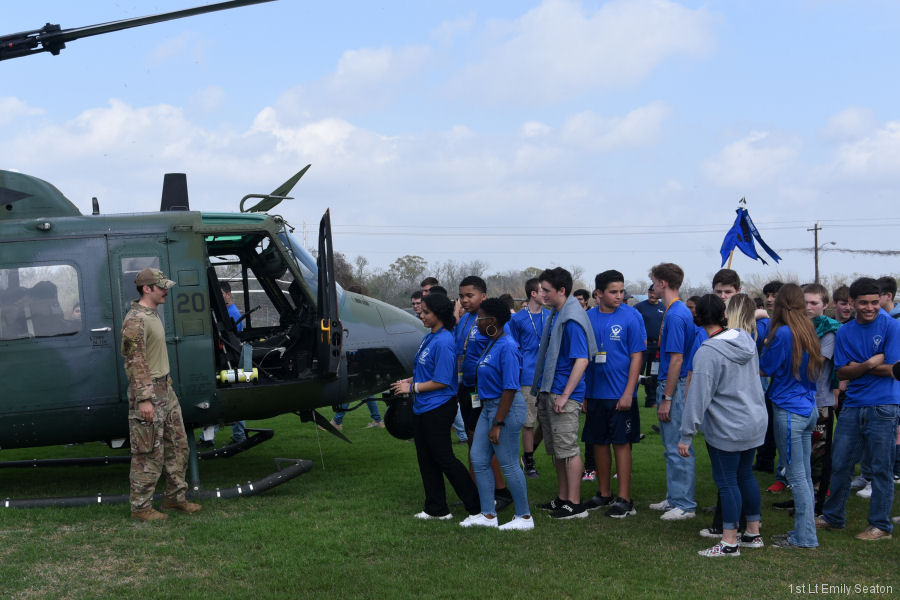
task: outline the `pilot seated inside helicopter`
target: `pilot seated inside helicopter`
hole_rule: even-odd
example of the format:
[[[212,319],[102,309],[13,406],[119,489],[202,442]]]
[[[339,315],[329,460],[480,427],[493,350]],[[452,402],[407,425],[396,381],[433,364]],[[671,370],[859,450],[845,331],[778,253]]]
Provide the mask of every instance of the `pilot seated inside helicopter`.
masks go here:
[[[57,286],[49,281],[40,281],[30,288],[13,288],[6,290],[0,303],[2,310],[0,314],[0,329],[2,329],[2,339],[16,339],[28,337],[47,337],[75,333],[80,330],[80,320],[66,320],[59,302]]]

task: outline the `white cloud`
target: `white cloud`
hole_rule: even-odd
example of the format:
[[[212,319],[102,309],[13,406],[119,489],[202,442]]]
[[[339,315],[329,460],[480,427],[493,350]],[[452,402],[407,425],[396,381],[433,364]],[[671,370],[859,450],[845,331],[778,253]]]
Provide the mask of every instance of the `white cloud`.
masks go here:
[[[456,38],[472,30],[475,24],[476,20],[474,15],[471,14],[466,16],[455,19],[442,22],[439,26],[432,31],[431,37],[441,45],[445,45],[449,44]]]
[[[692,10],[666,0],[614,0],[591,12],[569,0],[545,0],[542,4],[514,21],[495,23],[492,31],[499,39],[487,41],[488,49],[482,60],[465,68],[450,86],[456,94],[467,97],[477,95],[491,102],[515,102],[547,103],[584,92],[626,87],[642,80],[664,60],[677,55],[695,56],[705,54],[712,46],[714,19],[705,8]]]
[[[708,179],[718,185],[726,187],[745,188],[770,182],[790,167],[800,151],[801,141],[793,137],[772,135],[768,132],[754,131],[745,137],[727,145],[714,157],[704,161],[701,168]]]
[[[345,51],[339,60],[333,73],[316,81],[296,86],[282,94],[276,105],[282,115],[292,121],[299,121],[310,117],[363,112],[384,106],[404,91],[406,84],[421,72],[431,56],[431,50],[424,46],[409,46],[398,49],[388,48],[365,48]]]
[[[853,178],[870,179],[887,179],[896,180],[900,174],[900,122],[892,121],[886,123],[880,128],[856,141],[845,143],[838,148],[834,162],[834,168],[839,174]]]
[[[562,126],[562,139],[567,143],[600,151],[609,151],[614,149],[641,146],[646,144],[656,138],[662,123],[670,111],[663,102],[656,102],[634,109],[622,117],[601,117],[589,110],[569,117]]]
[[[226,99],[226,95],[225,91],[222,87],[214,85],[210,85],[197,90],[192,94],[190,99],[192,107],[204,112],[211,112],[220,108]]]
[[[858,138],[872,132],[877,125],[874,113],[869,109],[858,107],[848,107],[829,118],[825,131],[826,138],[837,140],[848,140]]]
[[[552,130],[550,126],[538,121],[528,121],[522,125],[521,131],[521,135],[526,138],[540,137],[549,134]]]
[[[13,122],[21,117],[36,116],[45,113],[42,109],[30,106],[21,100],[15,97],[0,97],[0,125],[5,125]]]

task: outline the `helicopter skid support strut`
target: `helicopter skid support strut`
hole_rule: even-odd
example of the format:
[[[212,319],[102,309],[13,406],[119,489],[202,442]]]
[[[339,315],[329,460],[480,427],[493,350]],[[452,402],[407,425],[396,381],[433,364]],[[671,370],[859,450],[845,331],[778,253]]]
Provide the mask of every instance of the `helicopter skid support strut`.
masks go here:
[[[269,490],[311,470],[314,461],[303,459],[274,458],[276,471],[260,479],[229,487],[206,490],[201,488],[193,473],[191,473],[188,496],[191,499],[227,499],[258,494]],[[38,508],[86,506],[96,504],[121,504],[129,502],[129,494],[109,495],[99,494],[92,496],[15,499],[7,498],[0,501],[0,508]],[[130,462],[130,456],[114,456],[110,457],[92,457],[84,459],[55,459],[12,461],[0,463],[0,467],[70,466],[78,464],[103,465]],[[195,455],[203,459],[226,458],[270,439],[275,435],[271,429],[248,429],[248,433],[253,433],[243,442]],[[162,494],[154,494],[154,500],[162,499]]]

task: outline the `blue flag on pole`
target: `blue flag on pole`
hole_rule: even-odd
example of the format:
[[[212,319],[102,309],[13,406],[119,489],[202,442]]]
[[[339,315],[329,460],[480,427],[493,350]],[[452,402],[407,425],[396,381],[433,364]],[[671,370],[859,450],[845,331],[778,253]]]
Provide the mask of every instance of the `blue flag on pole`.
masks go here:
[[[733,225],[726,234],[721,247],[720,252],[722,259],[722,267],[727,262],[729,254],[736,248],[752,259],[768,264],[757,252],[754,242],[754,237],[765,252],[776,262],[782,260],[764,241],[745,208],[737,208],[737,216]]]

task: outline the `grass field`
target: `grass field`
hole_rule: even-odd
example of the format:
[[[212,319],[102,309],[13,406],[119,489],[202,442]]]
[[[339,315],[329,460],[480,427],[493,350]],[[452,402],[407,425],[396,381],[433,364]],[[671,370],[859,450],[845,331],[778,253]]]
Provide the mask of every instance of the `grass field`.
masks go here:
[[[711,522],[711,513],[701,513],[693,520],[664,523],[646,506],[663,498],[665,488],[661,441],[649,428],[656,421],[652,409],[642,409],[642,430],[649,435],[635,447],[634,499],[639,514],[624,520],[608,519],[597,511],[587,519],[557,522],[535,509],[536,529],[530,532],[469,531],[456,525],[465,516],[461,506],[452,506],[456,520],[445,522],[420,522],[411,517],[421,509],[422,496],[413,443],[393,439],[385,430],[363,429],[369,415],[364,408],[347,416],[343,430],[354,442],[347,444],[290,415],[252,425],[275,428],[275,439],[233,459],[200,463],[204,487],[228,486],[271,473],[274,457],[311,458],[317,466],[309,473],[258,497],[206,502],[198,516],[174,515],[164,523],[132,523],[125,505],[60,509],[0,510],[0,598],[256,598],[584,598],[781,598],[797,593],[799,585],[848,585],[852,596],[879,596],[855,593],[854,586],[883,586],[885,598],[900,596],[900,546],[897,539],[864,543],[851,537],[866,526],[867,501],[852,495],[848,508],[848,530],[820,532],[818,550],[745,549],[740,558],[705,559],[695,552],[712,544],[696,533]],[[0,470],[0,496],[18,497],[127,492],[127,465],[108,467]],[[0,459],[109,454],[106,446],[92,444],[71,448],[58,447],[0,452]],[[537,454],[541,478],[528,481],[531,505],[555,496],[555,475],[542,447]],[[697,501],[702,508],[716,503],[706,451],[700,439],[697,466]],[[786,498],[763,493],[763,535],[786,532],[793,519],[772,509],[771,502]],[[594,494],[596,484],[585,482],[584,497]],[[512,517],[512,507],[501,513],[501,523]],[[760,485],[769,486],[771,475],[761,475]],[[458,455],[464,459],[464,445],[454,445]]]

